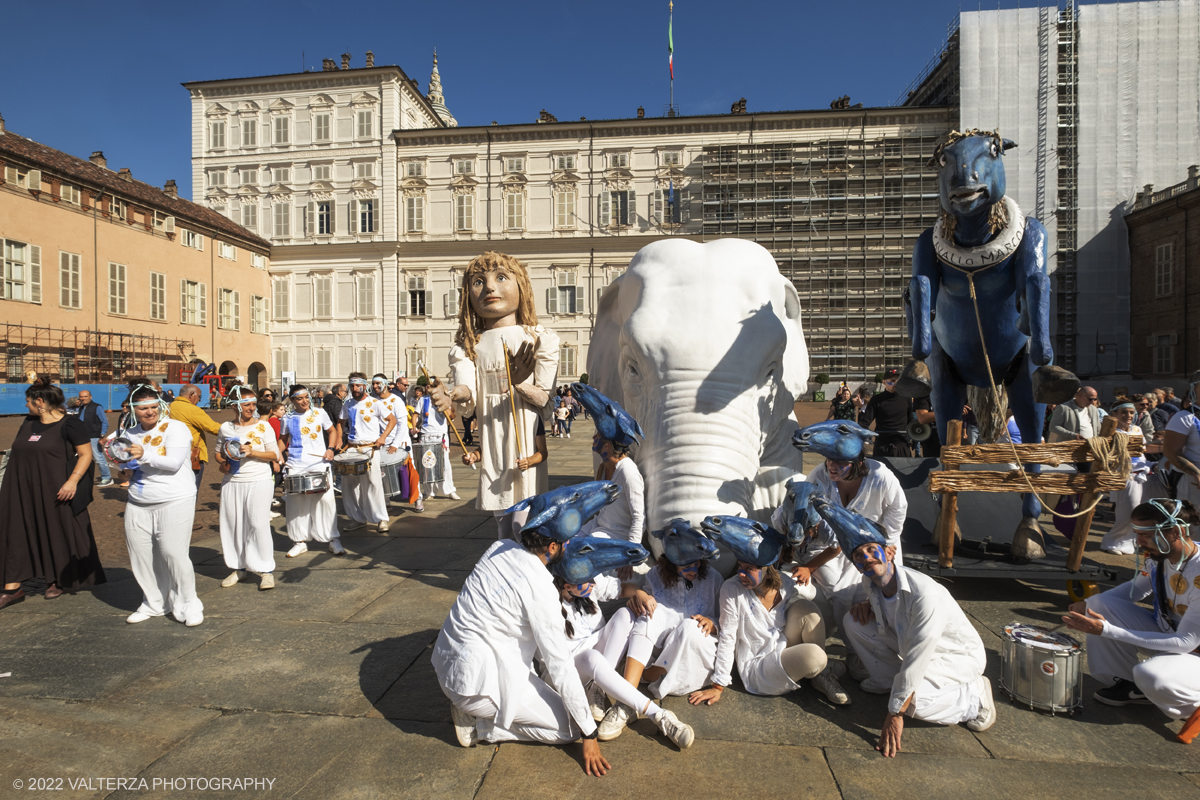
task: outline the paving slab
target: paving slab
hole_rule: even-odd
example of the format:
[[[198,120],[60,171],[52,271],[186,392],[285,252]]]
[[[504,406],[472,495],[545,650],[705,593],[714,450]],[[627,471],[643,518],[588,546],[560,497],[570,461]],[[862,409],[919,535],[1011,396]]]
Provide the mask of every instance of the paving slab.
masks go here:
[[[271,620],[242,622],[236,629],[200,649],[165,666],[119,693],[114,699],[124,701],[278,712],[283,711],[351,716],[363,716],[436,637],[438,629],[413,630],[376,624],[327,623]]]
[[[19,614],[6,614],[0,613],[0,642],[13,635],[19,630],[30,629],[53,622],[61,616],[57,614],[36,612]],[[29,600],[17,605],[24,605]]]
[[[52,600],[46,600],[38,588],[38,594],[28,594],[30,590],[26,584],[27,596],[25,600],[5,608],[0,614],[4,616],[26,614],[109,614],[126,616],[136,610],[142,600],[142,592],[128,569],[112,568],[106,570],[107,583],[73,593],[66,593]]]
[[[1171,798],[1177,800],[1200,797],[1200,789],[1176,773],[1150,769],[1073,764],[945,757],[902,753],[894,759],[885,759],[878,754],[855,750],[828,749],[826,753],[827,760],[845,800],[961,800],[965,797],[986,797],[990,800],[1025,800],[1054,797],[1105,798]]]
[[[409,538],[400,540],[392,540],[371,554],[375,566],[387,566],[403,570],[471,570],[491,543],[474,539]]]
[[[1188,773],[1183,776],[1188,780],[1194,784],[1200,787],[1200,773]]]
[[[295,800],[367,800],[373,798],[412,798],[416,800],[471,800],[482,782],[496,753],[496,747],[484,745],[465,749],[456,743],[452,726],[421,723],[407,723],[400,727],[387,720],[354,720],[348,733],[354,743],[338,759],[329,762],[294,795]]]
[[[397,575],[386,569],[350,570],[335,569],[315,570],[297,566],[289,569],[277,569],[275,588],[264,591],[259,589],[259,577],[253,574],[231,587],[209,593],[204,596],[206,618],[239,618],[322,621],[331,622],[347,620],[405,580],[406,575]]]
[[[492,515],[479,512],[472,514],[444,514],[433,516],[426,514],[411,514],[391,523],[388,533],[389,537],[402,538],[410,537],[427,538],[463,538],[481,525],[490,522],[494,524]]]
[[[662,737],[631,736],[628,732],[619,739],[601,744],[602,753],[613,769],[602,778],[587,776],[582,770],[578,743],[562,747],[501,744],[477,796],[478,800],[558,800],[568,797],[598,800],[653,797],[657,800],[692,800],[699,797],[757,800],[764,798],[840,798],[838,790],[820,748],[779,746],[742,742],[698,742],[682,753]]]
[[[369,717],[381,717],[393,720],[416,721],[443,724],[446,735],[453,736],[450,702],[441,689],[431,661],[432,643],[375,704],[373,710],[368,713]]]
[[[207,723],[220,716],[220,712],[202,709],[89,702],[82,703],[7,697],[0,712],[0,782],[9,797],[28,795],[28,791],[16,792],[9,789],[14,780],[27,780],[31,777],[63,779],[60,796],[78,797],[104,797],[108,790],[90,791],[79,786],[82,779],[98,789],[97,776],[133,776],[143,770]]]
[[[202,626],[190,628],[167,617],[157,618],[131,626],[118,616],[64,615],[46,624],[20,630],[0,640],[0,665],[13,676],[0,680],[0,695],[73,699],[98,699],[117,691],[185,655],[240,624],[238,620],[206,620]]]
[[[414,628],[418,627],[439,629],[457,598],[458,592],[469,573],[465,571],[443,572],[420,571],[410,573],[410,577],[374,599],[346,619],[358,623],[380,623]]]
[[[152,785],[154,780],[203,777],[209,779],[255,778],[274,781],[259,791],[223,792],[185,784],[168,792],[118,791],[108,796],[113,800],[168,796],[172,798],[210,798],[216,796],[265,797],[292,797],[327,764],[334,762],[348,749],[355,745],[353,734],[355,720],[336,716],[254,713],[234,713],[219,716],[138,775]],[[386,795],[386,784],[379,787],[380,796]]]

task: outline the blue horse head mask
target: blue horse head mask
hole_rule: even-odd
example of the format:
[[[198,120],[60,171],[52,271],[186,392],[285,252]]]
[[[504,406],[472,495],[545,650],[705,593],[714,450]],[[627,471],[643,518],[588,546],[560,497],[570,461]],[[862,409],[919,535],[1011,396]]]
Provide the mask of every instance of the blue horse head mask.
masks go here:
[[[878,524],[857,513],[840,506],[830,503],[822,498],[815,498],[814,507],[823,519],[829,524],[844,555],[849,559],[857,548],[865,544],[887,545],[886,534]]]
[[[578,533],[584,523],[591,519],[606,505],[616,500],[620,493],[620,487],[611,481],[593,481],[571,486],[561,487],[521,501],[506,510],[506,514],[527,509],[531,512],[521,532],[531,531],[560,542],[565,542]]]
[[[651,535],[662,542],[663,555],[673,564],[679,566],[691,564],[699,560],[712,560],[720,553],[715,543],[697,530],[691,527],[688,521],[677,517],[666,524],[663,529],[652,531]]]
[[[564,543],[564,556],[550,567],[550,572],[568,584],[577,585],[589,582],[602,573],[614,569],[640,563],[649,557],[649,552],[641,546],[627,541],[599,537],[577,536]]]
[[[623,447],[627,447],[635,443],[636,437],[643,437],[643,432],[636,420],[617,403],[595,389],[585,384],[577,382],[572,384],[574,394],[581,404],[585,407],[592,418],[601,437]]]
[[[795,447],[803,452],[815,452],[829,459],[844,461],[856,460],[862,453],[864,445],[879,435],[876,431],[869,430],[852,421],[844,420],[829,420],[810,425],[796,431],[793,435],[792,442]]]
[[[707,517],[701,522],[701,527],[705,534],[730,550],[738,561],[761,567],[773,565],[778,561],[786,538],[776,530],[759,522],[742,517],[713,515]]]
[[[802,479],[798,481],[792,478],[786,484],[789,519],[787,533],[788,543],[795,545],[802,542],[808,529],[822,521],[814,506],[814,500],[820,497],[818,485]]]

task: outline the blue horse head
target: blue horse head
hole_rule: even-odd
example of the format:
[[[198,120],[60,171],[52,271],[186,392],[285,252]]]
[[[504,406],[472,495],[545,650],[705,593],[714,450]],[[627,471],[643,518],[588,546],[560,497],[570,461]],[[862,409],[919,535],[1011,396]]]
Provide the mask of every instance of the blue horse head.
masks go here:
[[[788,543],[795,545],[801,543],[804,539],[806,531],[819,523],[821,519],[813,504],[815,499],[820,497],[818,485],[804,480],[789,479],[785,485],[787,492],[787,500],[790,511],[787,534]]]
[[[803,452],[815,452],[829,459],[845,461],[855,460],[861,455],[864,445],[879,435],[877,432],[862,427],[855,422],[846,420],[829,420],[807,426],[794,432],[792,442],[795,447]]]
[[[1006,180],[1002,157],[1005,151],[1018,145],[994,133],[972,130],[958,136],[952,135],[948,142],[937,149],[932,166],[938,167],[940,204],[944,211],[960,219],[977,216],[988,211],[995,204],[1001,201],[1006,192]]]
[[[550,567],[550,572],[568,584],[578,585],[592,581],[596,576],[610,570],[640,563],[649,557],[649,552],[641,546],[624,540],[586,536],[577,536],[564,543],[564,556]]]
[[[666,524],[663,529],[652,531],[651,535],[662,542],[663,554],[673,565],[680,566],[691,564],[699,560],[712,560],[720,554],[715,543],[697,530],[691,527],[688,521],[677,517]]]
[[[572,384],[572,389],[577,399],[586,409],[592,418],[601,437],[623,447],[627,447],[635,443],[635,437],[643,437],[643,432],[638,422],[617,403],[595,389],[585,384],[577,382]]]
[[[838,505],[830,503],[822,498],[815,498],[814,507],[820,515],[830,526],[845,557],[849,559],[856,548],[872,543],[887,546],[886,532],[876,523],[857,513]]]
[[[700,526],[705,534],[723,546],[727,546],[738,561],[762,567],[775,564],[779,559],[783,546],[787,541],[783,535],[774,529],[759,522],[742,517],[722,516],[706,516]]]
[[[507,509],[506,513],[529,509],[530,514],[521,532],[534,532],[563,543],[576,535],[584,524],[598,513],[606,505],[616,500],[621,491],[619,486],[610,481],[593,481],[571,486],[564,486],[521,501]]]

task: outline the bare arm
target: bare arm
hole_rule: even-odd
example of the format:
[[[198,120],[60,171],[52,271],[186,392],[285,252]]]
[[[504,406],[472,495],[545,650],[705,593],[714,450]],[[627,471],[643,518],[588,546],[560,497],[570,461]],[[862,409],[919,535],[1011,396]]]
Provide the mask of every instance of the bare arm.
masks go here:
[[[1163,436],[1163,454],[1173,467],[1186,474],[1196,483],[1200,483],[1200,468],[1182,455],[1187,438],[1187,434],[1169,430],[1165,430]]]

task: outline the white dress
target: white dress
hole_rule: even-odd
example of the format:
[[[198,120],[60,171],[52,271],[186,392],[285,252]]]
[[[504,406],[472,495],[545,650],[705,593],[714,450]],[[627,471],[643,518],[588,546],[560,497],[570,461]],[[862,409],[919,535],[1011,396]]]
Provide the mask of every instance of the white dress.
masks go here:
[[[532,327],[512,326],[484,331],[475,347],[476,356],[473,362],[458,345],[452,348],[449,356],[453,384],[471,388],[471,398],[456,404],[458,413],[463,418],[476,414],[482,460],[479,464],[479,488],[476,509],[503,512],[517,502],[548,490],[548,465],[545,461],[523,472],[516,468],[519,447],[509,393],[503,343],[514,353],[523,342],[537,340],[533,375],[524,381],[546,392],[547,405],[556,385],[559,353],[559,337],[551,330],[538,326]],[[516,412],[521,431],[522,456],[529,456],[533,451],[538,423],[547,413],[546,407],[532,407],[518,392],[515,396]]]
[[[644,480],[633,458],[624,458],[617,462],[612,479],[621,489],[621,493],[615,501],[603,507],[598,514],[582,526],[579,535],[598,535],[639,543],[643,541],[645,517]]]
[[[719,572],[710,564],[706,577],[693,581],[690,590],[682,577],[671,587],[664,586],[658,569],[652,569],[647,573],[644,590],[655,598],[657,605],[652,617],[640,616],[634,624],[631,638],[636,635],[645,635],[659,652],[650,665],[665,668],[667,673],[649,686],[649,693],[657,698],[685,695],[703,688],[712,680],[719,633],[705,634],[693,616],[700,615],[719,625],[719,597],[723,580]]]
[[[723,582],[720,592],[720,633],[712,678],[713,683],[727,688],[730,684],[735,663],[744,686],[751,694],[775,696],[795,690],[800,686],[789,677],[782,664],[781,655],[787,644],[784,632],[788,607],[799,599],[795,582],[788,574],[782,574],[779,602],[769,611],[753,591],[743,586],[736,575]]]
[[[275,569],[274,552],[270,522],[270,505],[274,492],[274,476],[269,462],[245,457],[238,461],[230,460],[230,471],[223,474],[220,504],[220,534],[226,566],[234,570],[247,570],[257,573],[270,573]],[[227,421],[220,426],[216,446],[220,452],[228,439],[250,444],[253,451],[267,451],[277,455],[278,447],[273,428],[264,419],[244,426]]]
[[[329,490],[319,494],[284,494],[288,537],[295,542],[306,542],[310,540],[324,543],[340,537],[330,464],[324,457],[327,448],[323,432],[332,429],[332,422],[323,409],[311,408],[303,414],[289,414],[282,422],[282,436],[288,440],[285,469],[288,474],[294,475],[309,472],[325,472],[329,479]]]

